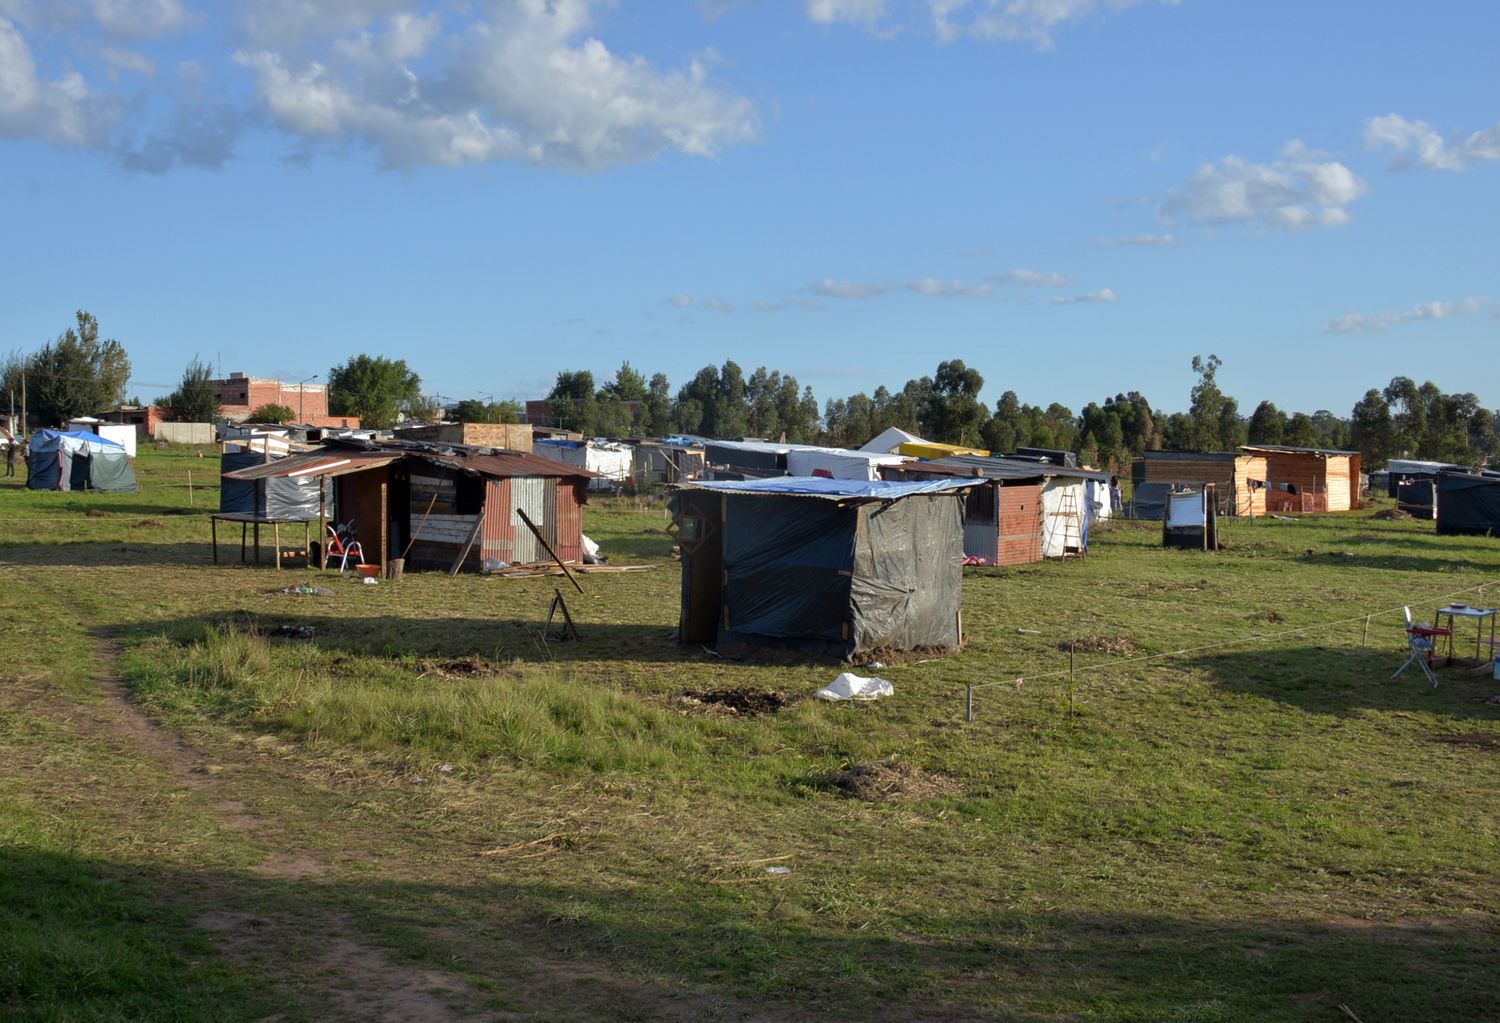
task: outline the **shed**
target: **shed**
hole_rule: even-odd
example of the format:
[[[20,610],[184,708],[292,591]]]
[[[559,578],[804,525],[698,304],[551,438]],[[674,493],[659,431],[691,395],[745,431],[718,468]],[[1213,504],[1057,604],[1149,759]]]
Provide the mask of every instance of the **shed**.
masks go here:
[[[895,426],[891,426],[863,445],[858,450],[882,454],[898,454],[900,445],[906,443],[922,443],[922,439],[917,436]]]
[[[1202,486],[1174,488],[1169,492],[1163,519],[1163,547],[1215,551],[1219,549],[1217,526],[1218,501],[1214,493],[1215,485],[1210,483]]]
[[[94,417],[79,417],[69,421],[66,425],[66,431],[91,433],[116,442],[125,448],[127,455],[133,459],[136,455],[137,430],[134,425],[117,423]]]
[[[1357,451],[1279,446],[1245,446],[1240,449],[1244,454],[1264,456],[1266,463],[1266,497],[1268,510],[1302,512],[1344,511],[1360,507],[1361,455]]]
[[[39,430],[31,435],[29,442],[27,487],[35,490],[121,492],[135,492],[136,482],[132,462],[123,445],[90,432]]]
[[[1500,536],[1500,477],[1494,474],[1452,471],[1440,473],[1437,482],[1436,533],[1440,535],[1473,535]]]
[[[963,642],[960,617],[963,549],[963,494],[978,481],[954,478],[921,482],[861,481],[789,477],[762,480],[692,482],[679,485],[672,496],[673,523],[682,551],[681,607],[678,638],[681,643],[745,642],[790,645],[847,657],[879,650],[957,650]]]
[[[274,447],[261,441],[244,443],[226,443],[221,454],[221,478],[219,511],[285,521],[315,521],[323,514],[335,515],[330,479],[313,476],[298,477],[274,476],[246,479],[228,475],[241,470],[272,463],[290,455],[289,447],[283,442]]]
[[[1267,482],[1268,464],[1264,453],[1147,451],[1137,461],[1140,471],[1131,473],[1138,489],[1141,484],[1166,484],[1168,490],[1154,490],[1149,493],[1163,495],[1172,487],[1200,488],[1213,483],[1218,514],[1259,516],[1266,513],[1266,489],[1261,485]],[[1137,516],[1155,518],[1160,517],[1154,514]]]
[[[532,446],[535,453],[595,474],[590,483],[591,489],[606,490],[615,488],[632,479],[634,456],[632,446],[623,443],[599,440],[577,440],[537,438]]]
[[[683,438],[667,438],[660,440],[645,440],[634,443],[632,471],[638,485],[644,488],[659,485],[674,483],[686,478],[696,478],[702,475],[704,468],[704,450],[701,443]]]
[[[911,461],[883,470],[887,479],[981,478],[988,485],[971,491],[966,500],[964,555],[999,565],[1029,563],[1048,557],[1064,557],[1086,553],[1092,504],[1109,505],[1110,474],[1014,459],[961,455],[935,461]]]
[[[523,510],[560,558],[572,562],[582,561],[581,512],[593,474],[539,455],[471,447],[335,441],[316,452],[301,454],[225,474],[230,480],[327,478],[333,480],[333,502],[340,520],[351,522],[368,561],[385,562],[404,553],[408,568],[479,569],[486,563],[520,564],[545,561],[549,556],[519,515]],[[324,505],[319,520],[331,518],[332,509]]]
[[[880,479],[881,466],[901,464],[907,460],[904,456],[876,452],[814,447],[796,447],[787,452],[787,469],[790,476],[823,476],[828,478],[872,481]]]

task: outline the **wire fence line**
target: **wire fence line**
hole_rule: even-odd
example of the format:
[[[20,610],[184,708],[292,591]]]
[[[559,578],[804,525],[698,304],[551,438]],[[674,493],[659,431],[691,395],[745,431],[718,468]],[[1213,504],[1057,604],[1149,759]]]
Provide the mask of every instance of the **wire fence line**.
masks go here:
[[[1200,646],[1184,648],[1120,660],[1099,662],[1081,667],[1070,667],[1033,674],[1011,677],[987,682],[966,684],[967,716],[972,721],[973,694],[977,691],[1003,685],[1021,688],[1024,683],[1067,676],[1076,677],[1085,673],[1091,674],[1183,656],[1210,652],[1359,623],[1369,624],[1375,618],[1402,613],[1412,605],[1408,603],[1368,612],[1346,618],[1320,622],[1300,627],[1250,635]],[[1476,592],[1482,597],[1486,587],[1497,585],[1497,581],[1487,581],[1442,594],[1419,598],[1423,603],[1450,600],[1455,597]]]

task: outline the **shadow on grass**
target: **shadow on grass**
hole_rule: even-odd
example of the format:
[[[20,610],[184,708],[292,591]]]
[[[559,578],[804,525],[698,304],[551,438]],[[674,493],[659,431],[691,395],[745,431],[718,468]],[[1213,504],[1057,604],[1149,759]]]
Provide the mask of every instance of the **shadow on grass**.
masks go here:
[[[1198,657],[1183,663],[1206,672],[1224,689],[1288,703],[1315,714],[1349,715],[1365,710],[1397,710],[1437,713],[1460,719],[1500,720],[1500,706],[1489,699],[1500,692],[1500,685],[1491,678],[1488,670],[1475,672],[1476,661],[1455,660],[1451,666],[1436,668],[1440,684],[1434,689],[1415,665],[1393,680],[1392,676],[1407,658],[1407,649],[1394,645],[1393,635],[1404,641],[1404,633],[1383,625],[1372,639],[1381,646],[1368,648],[1305,646]],[[1460,636],[1454,652],[1462,658],[1467,634]],[[1466,652],[1473,654],[1471,637]]]
[[[0,1003],[15,1020],[147,1018],[247,1020],[258,1018],[270,986],[294,1019],[324,1018],[319,992],[340,985],[367,989],[374,999],[413,966],[466,976],[469,988],[450,991],[454,1019],[493,1018],[483,1008],[548,1019],[937,1019],[1248,1020],[1319,1021],[1339,1018],[1342,1003],[1365,1019],[1480,1019],[1493,1007],[1493,978],[1500,956],[1484,921],[1206,920],[1121,912],[999,911],[959,918],[935,906],[871,931],[841,926],[824,885],[811,870],[732,890],[684,878],[671,885],[622,889],[531,880],[521,862],[475,859],[473,884],[428,884],[403,880],[290,880],[245,874],[137,867],[21,848],[0,851],[8,898],[0,908],[11,942],[0,973]],[[352,936],[373,953],[342,973],[328,950]],[[236,956],[233,965],[209,951],[210,942]]]
[[[132,539],[108,541],[70,541],[58,543],[42,543],[0,544],[0,563],[54,567],[125,567],[167,565],[196,565],[211,569],[240,566],[240,549],[238,536],[229,544],[221,533],[219,548],[219,565],[214,565],[212,544],[206,540],[139,542]],[[263,530],[260,566],[273,567],[273,548],[268,535]],[[141,528],[136,535],[143,536],[165,531],[159,528]],[[247,546],[245,564],[253,566],[253,547]],[[139,521],[121,518],[118,526],[135,527]],[[163,520],[171,529],[175,522],[192,520],[169,517]],[[302,532],[298,529],[295,536],[296,546],[301,546]],[[283,531],[283,546],[288,548],[293,545]],[[303,562],[299,560],[291,563],[300,571],[304,570]],[[206,538],[208,528],[206,521],[199,526]],[[84,519],[91,523],[102,520]]]

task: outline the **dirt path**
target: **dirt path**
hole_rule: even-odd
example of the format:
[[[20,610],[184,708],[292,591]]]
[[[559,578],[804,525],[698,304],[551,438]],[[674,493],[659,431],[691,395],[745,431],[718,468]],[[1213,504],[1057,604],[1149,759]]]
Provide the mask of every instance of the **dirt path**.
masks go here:
[[[355,1020],[382,1023],[467,1023],[521,1018],[479,1008],[485,997],[460,977],[395,961],[386,950],[359,938],[358,922],[346,914],[320,910],[309,900],[300,905],[295,919],[270,910],[251,913],[227,908],[243,901],[242,893],[215,890],[215,882],[206,880],[200,891],[178,894],[199,905],[214,905],[194,915],[195,924],[212,935],[215,944],[235,962],[277,976],[291,978],[306,993],[306,1003],[287,1008],[314,1011],[319,1020]],[[73,717],[88,730],[113,739],[159,764],[176,784],[198,795],[222,825],[235,831],[250,832],[273,849],[252,872],[257,877],[286,881],[315,880],[328,872],[330,864],[312,852],[291,845],[286,823],[242,801],[234,776],[252,765],[218,763],[146,715],[130,698],[119,678],[120,645],[106,634],[93,629],[101,668],[98,682],[104,701],[80,707]]]

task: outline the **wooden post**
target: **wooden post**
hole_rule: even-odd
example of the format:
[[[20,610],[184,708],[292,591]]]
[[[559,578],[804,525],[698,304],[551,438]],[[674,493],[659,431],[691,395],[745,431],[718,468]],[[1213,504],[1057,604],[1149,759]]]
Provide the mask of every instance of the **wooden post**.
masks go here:
[[[189,507],[192,508],[194,505],[192,478],[191,469],[187,471]]]
[[[972,683],[966,683],[966,722],[973,722],[973,687]]]
[[[260,547],[261,547],[259,530],[261,522],[257,521],[253,525],[254,563],[259,564],[260,560]]]
[[[218,564],[217,536],[217,518],[211,516],[211,533],[213,556],[213,560],[214,564]]]
[[[274,564],[277,571],[281,571],[281,547],[279,537],[279,521],[272,522],[273,528],[274,558]]]
[[[386,481],[382,481],[380,487],[381,510],[380,527],[380,554],[379,561],[381,578],[385,578],[387,572],[389,511],[388,504],[388,489],[389,485]]]
[[[549,555],[559,566],[570,581],[581,595],[584,591],[568,567],[558,556],[542,535],[540,531],[523,509],[518,507],[516,511],[518,516],[530,530]]]
[[[1368,638],[1371,616],[1367,615],[1365,618],[1361,646],[1365,648],[1368,644]]]
[[[1074,718],[1074,704],[1075,682],[1074,667],[1076,639],[1070,639],[1069,649],[1068,690],[1068,718],[1070,725]]]
[[[320,556],[320,571],[326,572],[328,555],[327,549],[328,545],[326,519],[326,505],[325,480],[319,479],[319,520]]]

